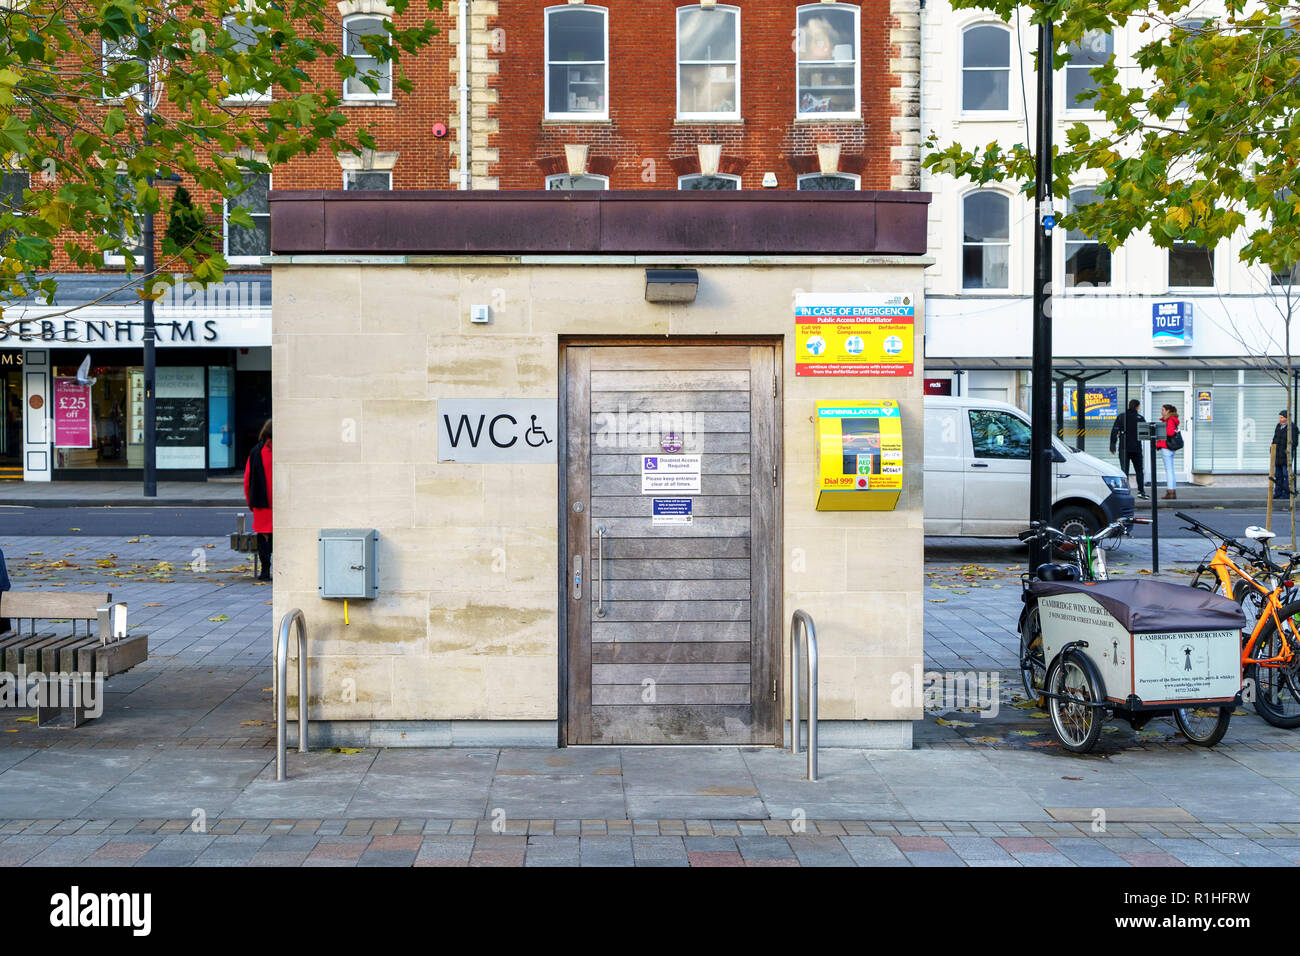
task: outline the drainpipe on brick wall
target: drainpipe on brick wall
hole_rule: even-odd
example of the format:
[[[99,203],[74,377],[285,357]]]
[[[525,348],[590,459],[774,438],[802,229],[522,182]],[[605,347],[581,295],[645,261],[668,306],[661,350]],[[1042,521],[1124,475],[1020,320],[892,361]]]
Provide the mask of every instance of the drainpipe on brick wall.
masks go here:
[[[469,0],[459,0],[459,50],[458,54],[459,84],[459,138],[460,190],[471,189],[470,150],[469,81],[468,70],[469,66],[470,44]]]

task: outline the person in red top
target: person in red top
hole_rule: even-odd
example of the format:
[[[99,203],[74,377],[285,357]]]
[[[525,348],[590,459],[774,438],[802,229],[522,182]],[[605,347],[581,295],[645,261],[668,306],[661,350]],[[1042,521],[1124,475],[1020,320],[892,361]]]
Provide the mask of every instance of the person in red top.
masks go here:
[[[251,450],[245,471],[244,488],[246,501],[253,514],[253,529],[256,534],[260,569],[257,580],[270,581],[273,524],[272,512],[272,423],[268,418],[259,434],[259,443]]]
[[[1169,447],[1168,442],[1179,430],[1179,420],[1175,406],[1166,404],[1162,406],[1161,419],[1165,427],[1165,438],[1157,440],[1157,447],[1160,451],[1163,459],[1167,489],[1162,498],[1167,499],[1176,499],[1175,450]]]

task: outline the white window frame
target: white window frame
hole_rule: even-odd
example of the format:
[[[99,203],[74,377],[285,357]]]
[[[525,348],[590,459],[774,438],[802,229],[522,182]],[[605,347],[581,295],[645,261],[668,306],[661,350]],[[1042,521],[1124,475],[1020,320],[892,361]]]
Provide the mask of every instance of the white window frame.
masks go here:
[[[1210,283],[1206,285],[1193,286],[1173,285],[1171,281],[1173,247],[1165,250],[1166,276],[1166,288],[1170,291],[1187,292],[1191,293],[1211,291],[1217,287],[1217,246],[1208,250],[1210,266]],[[1207,248],[1197,243],[1175,240],[1175,245],[1190,245],[1202,249]]]
[[[830,120],[852,118],[860,118],[862,109],[862,56],[861,7],[855,4],[843,3],[813,3],[796,7],[795,82],[796,104],[796,119]],[[852,111],[822,112],[804,112],[801,107],[802,91],[800,72],[803,62],[799,58],[802,36],[801,20],[804,12],[815,10],[850,10],[854,16],[854,46],[855,50],[854,79],[854,95],[855,107]],[[811,63],[821,63],[824,61],[807,61]]]
[[[129,56],[120,52],[109,53],[110,41],[105,38],[101,37],[101,74],[106,81],[108,77],[109,63],[140,59],[134,50]],[[146,63],[146,80],[142,83],[137,85],[133,90],[120,95],[103,95],[102,102],[121,103],[128,99],[136,98],[143,100],[147,92],[149,71]]]
[[[0,167],[0,174],[15,176],[22,176],[26,178],[26,182],[24,189],[30,191],[32,188],[32,174],[27,170],[18,168],[4,167]],[[19,216],[23,215],[22,209],[12,209],[12,214]],[[17,199],[20,204],[22,199],[21,190]]]
[[[797,191],[802,189],[802,183],[806,180],[828,178],[844,179],[853,182],[855,190],[861,190],[861,176],[856,174],[838,172],[830,174],[817,173],[809,173],[798,175],[796,182],[796,187]]]
[[[548,7],[544,11],[543,68],[544,116],[547,120],[558,120],[607,122],[609,118],[611,94],[610,83],[609,8],[582,3]],[[596,11],[602,14],[604,58],[600,63],[603,71],[604,109],[600,111],[570,112],[566,110],[553,110],[550,100],[551,88],[551,77],[550,40],[552,15],[575,11]],[[597,61],[574,61],[574,65],[593,66]],[[567,63],[571,61],[556,61],[556,65]]]
[[[1075,101],[1069,92],[1069,78],[1071,71],[1083,71],[1091,81],[1090,71],[1093,65],[1076,65],[1072,59],[1062,70],[1062,87],[1063,101],[1061,105],[1062,112],[1076,115],[1092,116],[1100,115],[1094,105],[1081,105]],[[1118,31],[1114,30],[1107,31],[1111,39],[1111,55],[1117,57]]]
[[[1185,17],[1172,23],[1172,28],[1181,29],[1189,33],[1202,31],[1207,20],[1211,19],[1212,15],[1198,12],[1196,16]],[[1187,116],[1188,104],[1184,101],[1179,101],[1171,111],[1169,118],[1175,120],[1185,120]],[[1170,33],[1172,39],[1172,29]]]
[[[229,199],[224,197],[222,215],[222,251],[229,265],[260,264],[261,256],[229,256],[229,236],[230,232],[229,217]],[[273,187],[272,174],[268,173],[264,174],[253,173],[249,175],[266,175],[268,192]],[[270,214],[269,206],[267,212],[255,215],[269,219]]]
[[[741,9],[735,5],[719,4],[710,7],[696,4],[678,7],[676,13],[675,39],[677,119],[686,121],[741,120]],[[732,14],[734,23],[736,58],[734,62],[735,72],[735,110],[730,112],[683,112],[681,102],[681,83],[683,62],[681,56],[681,22],[684,12],[708,9],[723,11]],[[688,65],[726,65],[729,61],[689,61]]]
[[[544,187],[547,191],[552,189],[552,183],[558,180],[562,180],[582,178],[601,181],[603,185],[602,189],[607,191],[610,187],[610,177],[591,173],[584,173],[575,175],[566,173],[548,175],[545,178]]]
[[[733,181],[736,183],[736,192],[743,189],[742,177],[739,175],[719,172],[709,177],[702,173],[685,174],[678,177],[678,182],[677,187],[679,191],[685,189],[683,184],[687,181],[693,179],[697,179],[709,178]],[[729,190],[715,190],[718,191],[731,191]]]
[[[104,266],[124,268],[126,265],[126,258],[124,254],[115,253],[111,250],[104,250],[103,255]],[[137,237],[139,241],[142,254],[137,256],[134,268],[138,270],[143,267],[143,231],[141,228]]]
[[[958,101],[958,114],[964,118],[981,118],[1000,119],[1012,115],[1013,102],[1012,95],[1012,69],[1015,63],[1015,55],[1018,48],[1012,31],[1005,23],[980,20],[965,25],[959,32],[959,51],[956,63],[958,80],[956,85]],[[1005,108],[978,109],[965,107],[965,74],[968,69],[975,71],[988,72],[1005,69],[1007,77],[1007,104]],[[966,38],[969,32],[980,28],[997,28],[1008,35],[1008,58],[1006,67],[965,67]]]
[[[364,191],[379,192],[392,190],[392,169],[346,169],[342,171],[342,188],[346,191]],[[350,177],[359,174],[372,175],[379,174],[387,176],[388,184],[384,190],[350,190],[348,184]]]
[[[348,79],[343,79],[343,91],[342,98],[344,102],[386,102],[392,100],[393,92],[392,61],[376,65],[385,69],[386,91],[373,92],[363,87],[361,92],[348,92]],[[349,23],[364,20],[389,21],[389,17],[375,13],[355,13],[343,18],[342,25],[343,47],[340,55],[356,60],[357,56],[348,52]],[[363,59],[373,59],[367,55]]]
[[[242,93],[228,93],[223,100],[230,103],[256,103],[269,102],[272,98],[270,89],[261,91],[249,91]],[[222,18],[222,26],[229,34],[231,25],[239,26],[237,16],[231,14]]]
[[[1109,250],[1101,240],[1090,238],[1075,240],[1069,240],[1069,230],[1063,228],[1058,230],[1061,234],[1061,250],[1060,287],[1067,294],[1073,295],[1104,294],[1113,293],[1118,287],[1117,275],[1118,257],[1115,250]],[[1071,245],[1088,245],[1094,244],[1108,250],[1110,270],[1109,280],[1106,285],[1068,285],[1068,274],[1066,270]],[[1099,183],[1083,183],[1072,186],[1066,201],[1066,213],[1072,212],[1075,192],[1090,191],[1094,194],[1094,202],[1105,202],[1106,200],[1095,196]]]
[[[960,208],[958,280],[960,284],[961,294],[1004,294],[1010,291],[1012,284],[1012,271],[1014,264],[1012,253],[1013,236],[1012,215],[1012,197],[1003,191],[989,188],[975,188],[962,193],[960,197]],[[966,202],[970,197],[985,193],[997,196],[1006,202],[1007,224],[1007,240],[969,242],[966,238],[965,222],[966,216]],[[983,248],[1005,246],[1007,253],[1007,280],[1004,286],[994,286],[966,287],[964,283],[964,255],[967,247],[977,245]]]

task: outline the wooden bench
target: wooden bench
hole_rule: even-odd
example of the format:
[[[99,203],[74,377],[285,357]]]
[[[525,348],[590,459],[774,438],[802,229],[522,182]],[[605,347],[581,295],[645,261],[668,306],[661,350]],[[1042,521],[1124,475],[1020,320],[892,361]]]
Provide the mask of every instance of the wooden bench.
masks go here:
[[[88,719],[85,706],[66,705],[71,685],[118,674],[148,659],[148,634],[126,635],[126,604],[112,602],[111,593],[28,591],[0,591],[0,618],[10,618],[12,629],[0,634],[0,664],[10,680],[17,681],[20,674],[42,674],[37,686],[37,726],[79,726]],[[65,622],[71,622],[71,634],[38,633],[37,622]],[[20,682],[19,689],[26,692],[26,681]],[[23,634],[23,622],[27,622],[27,633]]]

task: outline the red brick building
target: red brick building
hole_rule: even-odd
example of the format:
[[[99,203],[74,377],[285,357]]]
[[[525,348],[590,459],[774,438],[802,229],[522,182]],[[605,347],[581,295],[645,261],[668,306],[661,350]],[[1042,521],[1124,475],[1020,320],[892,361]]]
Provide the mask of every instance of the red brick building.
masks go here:
[[[473,7],[496,7],[472,41],[486,55],[471,62],[487,75],[473,89],[475,185],[514,190],[568,185],[620,189],[731,188],[915,188],[915,72],[909,56],[906,15],[888,0],[801,3],[796,0],[734,0],[730,3],[682,3],[675,0],[593,3],[516,0]]]

